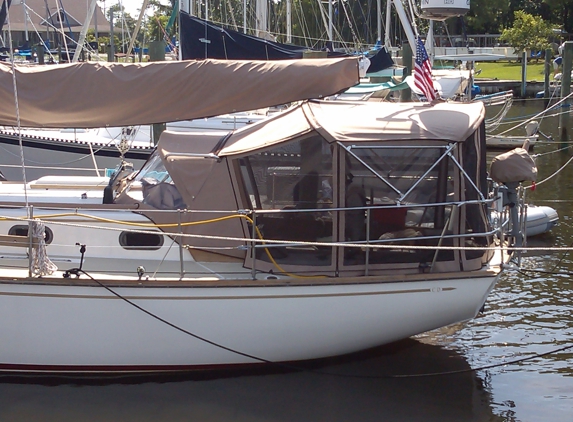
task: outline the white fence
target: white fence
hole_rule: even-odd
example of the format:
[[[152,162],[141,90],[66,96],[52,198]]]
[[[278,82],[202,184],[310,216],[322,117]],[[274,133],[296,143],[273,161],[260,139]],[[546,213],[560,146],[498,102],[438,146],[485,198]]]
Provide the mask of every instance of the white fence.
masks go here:
[[[492,54],[505,56],[504,57],[509,60],[517,60],[520,56],[515,51],[512,47],[474,47],[469,49],[466,47],[435,47],[434,52],[435,56],[449,55],[468,54],[470,50],[475,54]]]

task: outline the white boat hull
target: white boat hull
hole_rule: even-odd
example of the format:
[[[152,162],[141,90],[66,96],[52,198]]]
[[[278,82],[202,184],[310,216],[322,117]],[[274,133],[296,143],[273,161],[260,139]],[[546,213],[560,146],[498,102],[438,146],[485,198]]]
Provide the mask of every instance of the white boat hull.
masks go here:
[[[15,283],[5,280],[0,285],[0,336],[3,340],[0,346],[0,369],[9,371],[96,372],[165,371],[268,362],[300,361],[350,353],[398,340],[439,327],[474,318],[497,280],[497,274],[491,271],[481,277],[440,280],[405,282],[340,283],[327,285],[320,282],[307,285],[272,284],[258,281],[263,286],[224,287],[214,282],[212,287],[117,287],[113,289],[123,300],[101,286],[74,286],[73,280],[66,284],[46,283]]]

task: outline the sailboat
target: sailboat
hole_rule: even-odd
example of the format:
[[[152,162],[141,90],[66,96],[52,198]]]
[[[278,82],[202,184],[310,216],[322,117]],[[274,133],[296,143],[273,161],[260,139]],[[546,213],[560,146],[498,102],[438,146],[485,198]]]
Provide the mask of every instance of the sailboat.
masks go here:
[[[308,100],[331,95],[359,82],[356,58],[270,62],[169,62],[140,65],[82,64],[18,73],[19,121],[30,126],[101,127],[188,119],[300,100],[296,107],[228,134],[163,132],[156,150],[139,172],[118,172],[110,179],[102,203],[80,203],[84,198],[68,195],[74,186],[54,192],[51,202],[38,201],[36,192],[21,190],[21,200],[2,192],[0,227],[0,337],[0,369],[7,372],[88,374],[163,372],[301,361],[351,353],[476,317],[495,285],[508,258],[504,226],[493,226],[489,209],[502,198],[487,182],[483,104],[401,104]],[[77,96],[53,97],[49,80],[65,80],[68,86],[82,87],[87,75],[99,82],[84,88],[92,101],[79,104]],[[8,100],[0,104],[0,124],[13,124],[17,120]],[[3,69],[0,85],[4,98],[10,98],[11,70]],[[117,102],[111,110],[101,89],[119,93]],[[44,88],[38,103],[38,85]],[[10,183],[14,191],[24,186]]]

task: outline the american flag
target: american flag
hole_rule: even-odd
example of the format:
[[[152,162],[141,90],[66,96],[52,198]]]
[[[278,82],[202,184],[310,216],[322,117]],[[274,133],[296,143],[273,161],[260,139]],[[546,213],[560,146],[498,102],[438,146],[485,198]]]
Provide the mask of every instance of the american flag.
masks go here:
[[[432,79],[432,70],[430,61],[423,43],[420,37],[418,37],[416,49],[415,68],[415,73],[414,77],[416,86],[430,102],[436,99],[436,95]]]

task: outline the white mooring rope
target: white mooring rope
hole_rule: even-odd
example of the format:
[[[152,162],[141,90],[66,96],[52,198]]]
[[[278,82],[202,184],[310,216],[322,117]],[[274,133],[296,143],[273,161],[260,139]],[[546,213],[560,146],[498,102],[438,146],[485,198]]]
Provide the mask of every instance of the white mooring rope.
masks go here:
[[[34,275],[39,276],[51,275],[59,268],[49,259],[46,252],[45,234],[44,222],[37,220],[31,221],[32,227],[32,234],[34,247],[31,248],[32,262],[32,271]]]

